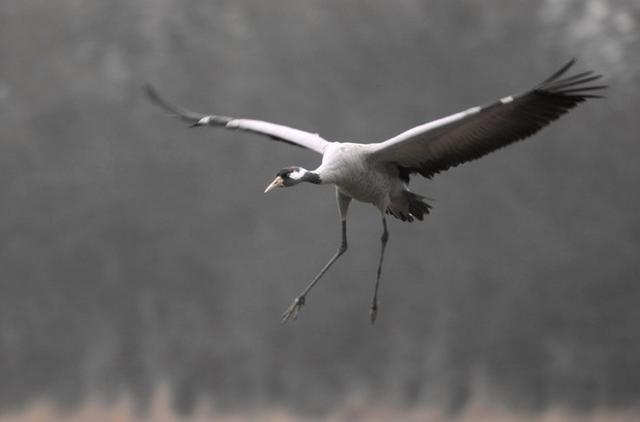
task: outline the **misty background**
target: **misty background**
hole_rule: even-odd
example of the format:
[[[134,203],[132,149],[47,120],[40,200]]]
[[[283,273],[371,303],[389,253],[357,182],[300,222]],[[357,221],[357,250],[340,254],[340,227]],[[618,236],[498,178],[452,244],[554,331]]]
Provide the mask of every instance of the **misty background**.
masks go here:
[[[8,0],[0,8],[0,413],[14,411],[43,398],[72,409],[94,395],[110,399],[126,393],[143,410],[160,384],[170,385],[176,412],[188,414],[198,400],[208,400],[221,408],[280,407],[319,416],[355,397],[401,406],[436,406],[456,413],[475,401],[534,412],[559,404],[580,411],[635,408],[640,404],[640,226],[639,209],[640,5],[636,0],[350,1],[215,1],[195,0],[81,1]],[[381,232],[378,212],[369,205],[353,204],[349,217],[349,250],[310,294],[297,322],[281,326],[279,315],[335,251],[340,237],[333,187],[306,185],[262,195],[278,169],[292,164],[315,169],[318,155],[246,133],[188,129],[149,104],[142,94],[141,84],[152,81],[167,97],[198,111],[278,122],[314,132],[330,140],[370,142],[383,140],[420,123],[528,89],[573,57],[579,58],[575,71],[593,69],[605,75],[608,99],[588,102],[533,138],[426,180],[414,177],[411,189],[434,199],[434,210],[424,223],[389,222],[390,238],[382,276],[379,319],[374,327],[367,322]]]

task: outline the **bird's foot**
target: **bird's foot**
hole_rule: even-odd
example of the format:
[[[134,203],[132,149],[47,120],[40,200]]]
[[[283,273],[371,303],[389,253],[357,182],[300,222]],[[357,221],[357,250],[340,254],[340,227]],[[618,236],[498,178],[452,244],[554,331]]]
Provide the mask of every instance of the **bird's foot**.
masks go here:
[[[281,319],[281,323],[287,323],[290,319],[294,321],[297,317],[298,313],[301,308],[305,303],[305,296],[301,295],[296,298],[286,311],[282,314]]]
[[[375,301],[371,303],[370,310],[370,320],[372,325],[375,324],[376,318],[377,317],[378,305],[377,301]]]

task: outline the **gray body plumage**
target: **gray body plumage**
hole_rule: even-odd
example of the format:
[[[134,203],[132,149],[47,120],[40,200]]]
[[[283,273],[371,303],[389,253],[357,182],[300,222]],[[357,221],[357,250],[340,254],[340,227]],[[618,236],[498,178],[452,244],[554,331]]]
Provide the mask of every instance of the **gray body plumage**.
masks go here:
[[[371,145],[351,143],[339,143],[335,142],[328,145],[324,153],[321,165],[314,172],[319,175],[323,183],[335,184],[341,192],[359,201],[372,204],[384,212],[391,198],[400,196],[406,185],[399,177],[397,168],[387,163],[370,163]]]
[[[397,166],[389,162],[374,160],[372,154],[377,148],[375,144],[344,143],[334,142],[328,144],[324,151],[321,165],[312,172],[319,175],[321,183],[328,183],[336,185],[337,190],[344,195],[361,202],[372,204],[382,212],[389,214],[404,221],[411,221],[415,218],[422,220],[424,215],[429,212],[430,206],[423,201],[424,198],[409,191],[408,184],[400,178],[399,170]]]

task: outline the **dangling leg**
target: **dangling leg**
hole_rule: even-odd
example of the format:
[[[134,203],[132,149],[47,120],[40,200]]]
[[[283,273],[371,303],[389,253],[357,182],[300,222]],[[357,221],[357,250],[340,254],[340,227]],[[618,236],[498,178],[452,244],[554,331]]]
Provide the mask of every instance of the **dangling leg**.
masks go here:
[[[351,201],[351,197],[347,196],[336,190],[338,206],[341,220],[341,242],[335,254],[310,283],[295,299],[290,307],[282,314],[281,321],[282,323],[286,323],[289,319],[295,320],[300,309],[305,303],[306,297],[308,293],[331,266],[347,249],[346,218],[348,207]]]
[[[370,311],[370,315],[371,323],[374,324],[376,319],[378,307],[378,292],[382,266],[386,243],[387,243],[389,237],[387,228],[386,219],[383,213],[382,217],[383,229],[383,233],[381,237],[381,249],[377,271],[376,281],[374,291],[374,295],[371,304]]]

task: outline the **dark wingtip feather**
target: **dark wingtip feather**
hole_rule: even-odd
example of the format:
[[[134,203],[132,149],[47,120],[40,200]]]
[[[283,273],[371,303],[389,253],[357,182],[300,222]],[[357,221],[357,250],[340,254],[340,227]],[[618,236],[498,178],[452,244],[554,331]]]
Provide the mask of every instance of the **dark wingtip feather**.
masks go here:
[[[540,84],[540,85],[544,85],[556,79],[562,75],[570,68],[575,64],[576,60],[575,58],[570,59],[565,65]]]
[[[568,89],[563,89],[563,92],[568,93],[566,92],[580,91],[584,91],[599,90],[608,88],[608,85],[593,85],[591,86],[579,87]]]
[[[144,93],[149,100],[153,103],[170,112],[174,114],[178,114],[176,110],[162,97],[160,95],[152,84],[145,82],[142,87]]]
[[[582,98],[586,99],[590,98],[597,99],[604,99],[608,97],[604,95],[590,94],[584,94],[582,95],[578,95]]]
[[[174,117],[192,124],[197,122],[206,115],[189,110],[177,105],[173,104],[160,95],[156,89],[149,82],[142,85],[143,91],[147,97],[152,103],[161,108]]]
[[[567,98],[571,98],[576,101],[583,101],[589,98],[603,98],[603,96],[592,92],[606,89],[608,85],[587,85],[602,78],[602,74],[598,74],[593,71],[585,71],[571,76],[561,77],[577,60],[572,59],[559,70],[536,87],[534,92],[556,95]]]
[[[142,89],[146,97],[155,103],[160,103],[162,102],[157,92],[151,83],[146,82],[142,85]]]
[[[561,79],[549,84],[542,89],[549,91],[564,90],[571,87],[579,85],[583,85],[587,83],[592,82],[601,78],[603,75],[598,74],[591,76],[573,80]]]

